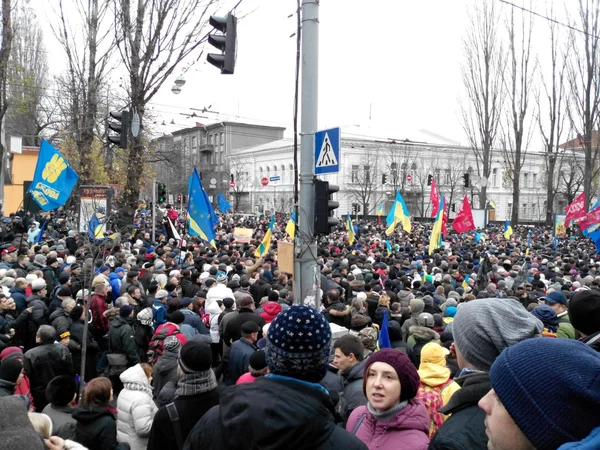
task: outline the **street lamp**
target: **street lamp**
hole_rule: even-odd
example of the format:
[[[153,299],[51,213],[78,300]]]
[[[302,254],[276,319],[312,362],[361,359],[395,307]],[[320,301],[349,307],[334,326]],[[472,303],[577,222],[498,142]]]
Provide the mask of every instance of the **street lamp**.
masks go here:
[[[180,87],[184,86],[186,82],[185,77],[184,79],[183,75],[179,75],[175,80],[175,85],[179,86]]]
[[[171,89],[172,93],[177,94],[181,93],[181,88],[178,84],[174,84]]]

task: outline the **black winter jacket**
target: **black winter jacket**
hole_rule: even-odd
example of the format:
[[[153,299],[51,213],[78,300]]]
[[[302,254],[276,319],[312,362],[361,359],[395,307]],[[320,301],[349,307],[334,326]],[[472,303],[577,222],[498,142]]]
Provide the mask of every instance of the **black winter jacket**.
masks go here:
[[[262,449],[327,450],[331,449],[348,450],[364,450],[368,447],[357,438],[336,425],[334,421],[335,410],[326,392],[292,379],[272,378],[268,376],[257,378],[254,382],[231,386],[222,393],[220,403],[205,414],[193,429],[184,445],[183,450],[201,450]]]
[[[126,354],[128,362],[128,368],[140,362],[138,354],[133,330],[128,320],[120,316],[118,316],[111,322],[108,335],[109,347],[109,353],[113,353]]]
[[[75,429],[75,435],[73,440],[90,450],[129,450],[130,446],[126,443],[119,444],[117,440],[116,425],[116,418],[114,414],[103,407],[94,406],[92,407],[85,407],[80,405],[75,407],[72,416],[77,422]]]
[[[330,323],[334,323],[340,326],[350,329],[351,327],[351,309],[349,305],[345,305],[337,300],[329,306],[325,311],[324,315]]]
[[[56,330],[58,336],[71,329],[72,320],[69,315],[62,307],[58,307],[54,312],[50,314],[49,321]]]
[[[440,409],[442,413],[451,415],[433,437],[429,446],[429,450],[486,450],[488,441],[485,431],[485,412],[478,407],[478,403],[491,389],[488,372],[476,372],[454,379],[462,388],[454,394],[446,406]]]
[[[223,337],[224,342],[229,346],[234,342],[241,338],[241,328],[244,323],[248,321],[253,321],[257,323],[261,329],[266,324],[265,319],[257,314],[252,310],[248,308],[240,308],[239,313],[228,322],[224,330]],[[259,334],[259,340],[262,336],[262,330]]]

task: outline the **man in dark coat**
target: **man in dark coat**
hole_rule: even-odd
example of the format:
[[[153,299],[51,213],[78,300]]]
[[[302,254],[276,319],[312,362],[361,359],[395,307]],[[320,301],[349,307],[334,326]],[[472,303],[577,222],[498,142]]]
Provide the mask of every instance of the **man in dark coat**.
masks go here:
[[[45,393],[48,383],[57,376],[64,375],[74,376],[72,361],[71,355],[66,347],[55,342],[57,338],[56,330],[52,327],[48,325],[41,325],[38,330],[36,336],[36,341],[39,345],[25,353],[23,362],[25,371],[29,377],[31,385],[31,391],[37,410],[41,411],[48,403]]]
[[[334,323],[342,327],[351,328],[351,307],[342,303],[339,299],[340,295],[338,290],[333,289],[327,292],[327,296],[328,306],[324,315],[330,323]]]
[[[74,306],[69,314],[72,321],[70,332],[70,342],[69,347],[72,356],[75,374],[81,374],[81,364],[85,319],[83,306]],[[98,345],[94,340],[89,330],[86,336],[86,357],[85,380],[86,382],[96,377],[96,358],[98,351]]]
[[[127,368],[135,365],[139,363],[139,356],[137,350],[134,333],[131,325],[131,321],[133,317],[134,310],[132,306],[128,305],[122,305],[119,310],[119,315],[111,322],[108,337],[108,345],[109,347],[108,354],[125,354],[127,361],[126,365],[122,369],[121,373]],[[113,388],[116,394],[122,389],[122,384],[119,377],[120,374],[115,374],[109,377],[113,384]]]
[[[268,295],[272,288],[268,279],[261,275],[257,281],[250,286],[250,293],[253,297],[255,306],[259,305],[262,298],[268,296]]]
[[[148,443],[147,450],[160,450],[181,448],[178,443],[177,435],[181,435],[181,443],[183,443],[192,429],[208,410],[219,403],[219,391],[214,373],[211,368],[212,364],[212,351],[208,344],[193,340],[186,343],[181,349],[178,362],[179,368],[183,374],[177,384],[176,396],[173,402],[162,407],[157,412],[153,421]],[[179,418],[178,423],[173,423],[170,418],[168,408],[172,408]]]
[[[359,450],[367,449],[366,445],[350,433],[335,424],[334,417],[335,411],[327,390],[317,383],[325,377],[331,348],[331,332],[327,320],[315,309],[302,305],[293,305],[275,318],[270,327],[265,352],[270,374],[258,378],[252,383],[245,383],[230,387],[223,392],[219,404],[206,413],[193,428],[183,449],[190,450],[210,449],[215,450],[246,448],[276,448],[285,449],[304,448],[318,450],[334,449]]]
[[[10,290],[11,298],[15,301],[17,313],[21,313],[26,307],[26,297],[27,297],[25,289],[27,286],[27,280],[24,278],[18,278],[15,280],[15,284]]]
[[[226,345],[231,346],[232,343],[241,338],[241,328],[244,323],[248,321],[252,321],[258,324],[261,329],[266,323],[265,319],[255,313],[254,308],[255,310],[254,302],[248,298],[241,299],[239,313],[229,321],[224,328],[223,339]],[[259,339],[263,334],[259,331]]]
[[[366,361],[364,358],[365,349],[361,339],[357,336],[348,334],[337,339],[334,345],[335,353],[333,364],[338,369],[343,388],[343,395],[340,395],[340,400],[337,406],[338,411],[344,420],[347,420],[353,410],[358,407],[367,404],[367,400],[363,391],[364,368]]]
[[[429,450],[468,449],[486,449],[488,441],[485,428],[485,413],[477,404],[491,389],[489,371],[492,365],[503,349],[527,338],[539,337],[544,325],[523,307],[518,301],[511,299],[490,298],[474,300],[464,304],[459,309],[452,324],[458,363],[461,371],[455,380],[461,387],[444,407],[438,410],[442,413],[451,415],[438,430],[431,441]]]
[[[229,371],[229,383],[232,384],[236,383],[239,377],[248,371],[249,360],[251,355],[258,350],[255,344],[258,338],[258,334],[261,330],[257,323],[253,321],[249,321],[242,324],[241,331],[241,338],[232,344],[229,355],[228,367]]]

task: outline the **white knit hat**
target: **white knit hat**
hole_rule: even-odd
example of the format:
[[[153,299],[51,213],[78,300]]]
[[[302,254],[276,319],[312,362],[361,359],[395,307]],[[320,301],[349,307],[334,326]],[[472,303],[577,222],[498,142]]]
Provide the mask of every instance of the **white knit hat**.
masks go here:
[[[46,283],[44,279],[40,278],[36,278],[31,284],[33,293],[34,292],[37,292],[45,288],[46,288]]]

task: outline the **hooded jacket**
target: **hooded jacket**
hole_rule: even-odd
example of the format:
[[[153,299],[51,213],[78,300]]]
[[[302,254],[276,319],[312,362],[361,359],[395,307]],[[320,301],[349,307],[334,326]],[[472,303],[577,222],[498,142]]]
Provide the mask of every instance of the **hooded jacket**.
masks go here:
[[[179,349],[175,352],[172,352],[165,349],[162,355],[159,356],[157,361],[153,368],[152,377],[153,375],[154,397],[158,396],[163,387],[170,381],[176,378],[177,374]]]
[[[450,380],[450,371],[447,367],[432,363],[421,363],[418,370],[419,375],[422,383],[440,393],[444,405],[447,405],[454,393],[460,389],[460,386],[454,381]]]
[[[334,323],[342,327],[351,328],[351,307],[340,302],[336,301],[329,306],[326,310],[324,314],[327,319],[330,323]]]
[[[122,283],[122,278],[115,272],[111,272],[109,275],[109,283],[112,289],[112,297],[113,303],[115,302],[120,295],[120,291]]]
[[[258,378],[252,383],[245,383],[230,387],[222,393],[220,403],[205,414],[192,430],[182,450],[222,450],[246,448],[272,450],[278,449],[315,450],[343,449],[348,450],[364,450],[368,448],[358,439],[334,424],[334,408],[329,397],[324,389],[319,389],[312,384],[283,377],[264,376]]]
[[[362,406],[353,411],[346,426],[347,431],[353,431],[361,417],[364,415],[364,419],[354,434],[371,449],[384,450],[427,450],[429,443],[428,433],[430,419],[426,409],[418,400],[410,400],[407,405],[392,419],[386,422],[380,421],[369,412],[367,406]]]
[[[152,399],[152,388],[149,384],[144,371],[141,365],[137,364],[125,371],[119,376],[123,384],[123,389],[119,394],[117,402],[118,415],[117,416],[117,440],[121,442],[126,442],[130,444],[131,450],[146,450],[148,442],[148,438],[154,417],[158,409]]]
[[[70,330],[72,324],[72,320],[69,315],[62,307],[58,307],[52,314],[50,314],[49,320],[51,324],[56,330],[59,336],[63,333]]]
[[[367,359],[362,360],[344,372],[340,373],[340,377],[343,385],[343,393],[340,397],[338,405],[338,410],[343,419],[347,420],[353,410],[358,407],[366,404],[367,400],[363,392],[363,387],[364,369]]]
[[[277,302],[268,302],[262,306],[263,311],[258,314],[265,319],[266,323],[271,323],[274,319],[282,310],[282,305]]]
[[[72,415],[76,422],[74,440],[90,450],[127,450],[131,447],[125,443],[120,444],[117,440],[116,420],[115,415],[104,407],[95,406],[87,407],[80,405],[75,407]]]
[[[11,297],[15,302],[17,312],[21,313],[26,307],[26,294],[24,290],[13,286],[10,290]]]
[[[220,339],[219,327],[218,318],[222,312],[221,308],[216,300],[211,300],[210,302],[207,298],[205,309],[205,313],[209,315],[210,319],[210,334],[212,343],[219,343]]]
[[[418,368],[420,364],[421,354],[421,350],[428,342],[439,342],[440,338],[439,334],[432,329],[421,326],[414,326],[409,329],[410,336],[407,343],[411,346],[413,351],[412,360],[414,365]]]
[[[127,319],[120,316],[117,316],[111,323],[108,335],[109,347],[109,353],[118,353],[126,355],[128,362],[128,366],[132,366],[139,363],[139,357],[137,351],[133,330]]]

